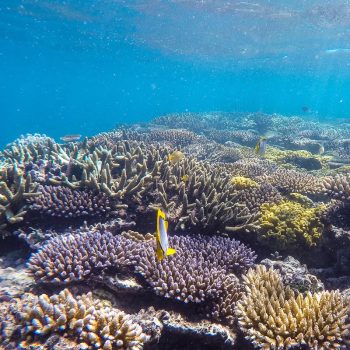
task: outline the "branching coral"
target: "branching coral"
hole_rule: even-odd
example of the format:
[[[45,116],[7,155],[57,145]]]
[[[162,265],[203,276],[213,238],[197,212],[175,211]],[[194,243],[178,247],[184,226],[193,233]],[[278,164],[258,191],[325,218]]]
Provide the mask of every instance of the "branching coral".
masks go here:
[[[81,349],[99,349],[110,350],[114,349],[129,350],[137,350],[142,349],[144,344],[148,338],[143,332],[141,327],[136,323],[132,321],[131,317],[121,311],[114,309],[100,301],[94,300],[90,294],[75,297],[66,289],[60,293],[50,297],[45,294],[38,296],[32,296],[28,303],[23,309],[21,313],[21,321],[24,326],[22,335],[30,337],[22,345],[30,344],[31,340],[44,337],[54,333],[64,334],[74,339],[78,342]]]
[[[245,284],[245,293],[238,302],[236,310],[240,327],[247,337],[256,347],[268,350],[289,349],[306,344],[312,349],[337,350],[345,347],[350,325],[348,318],[348,306],[346,301],[338,291],[300,294],[294,292],[288,287],[284,286],[278,273],[272,269],[268,270],[263,266],[259,266],[254,270],[250,270],[247,275],[243,277]]]
[[[275,172],[277,168],[276,164],[268,160],[256,158],[242,159],[227,167],[227,169],[232,175],[237,176],[242,176],[254,179],[261,176],[267,176],[271,175]]]
[[[129,265],[136,259],[139,248],[127,239],[121,240],[121,236],[114,236],[108,232],[89,232],[74,235],[70,234],[56,237],[52,239],[41,249],[31,257],[29,264],[29,269],[36,279],[45,282],[69,282],[86,278],[93,273],[97,273],[102,270],[111,266],[118,267]]]
[[[117,236],[107,233],[91,233],[62,236],[53,239],[30,259],[29,268],[36,279],[45,282],[67,282],[86,279],[92,274],[100,272],[110,267],[122,269],[128,266],[141,275],[157,294],[167,297],[184,301],[199,302],[213,298],[213,292],[221,290],[221,284],[226,274],[231,273],[241,274],[254,264],[255,258],[254,252],[239,242],[229,238],[200,236],[174,236],[170,238],[170,245],[176,249],[176,254],[159,262],[155,255],[155,239],[144,238],[133,232]]]
[[[271,203],[277,203],[281,202],[283,198],[279,191],[275,188],[269,184],[262,184],[257,187],[248,188],[239,192],[236,198],[237,202],[244,204],[250,211],[259,210],[261,205],[266,202]]]
[[[170,242],[172,247],[176,248],[176,254],[159,262],[157,260],[152,246],[144,247],[140,253],[140,265],[135,269],[141,273],[157,294],[170,298],[177,299],[186,302],[194,302],[198,303],[213,298],[213,293],[217,296],[221,294],[223,280],[227,274],[233,272],[239,274],[245,271],[247,267],[252,265],[255,259],[254,253],[245,246],[234,240],[221,237],[192,236],[174,236]]]
[[[346,200],[350,199],[350,174],[346,173],[347,174],[338,174],[332,177],[330,176],[324,178],[322,184],[324,193],[338,199]]]
[[[311,174],[294,170],[279,168],[270,175],[265,175],[260,178],[260,182],[261,181],[267,182],[274,186],[280,190],[287,193],[296,192],[304,194],[312,194],[319,193],[321,189],[321,179]]]
[[[53,155],[57,153],[60,147],[57,145],[53,139],[45,135],[35,134],[27,134],[26,136],[22,136],[10,144],[4,149],[3,154],[7,161],[13,163],[23,164],[31,162],[35,162],[39,160],[47,160],[54,159]]]
[[[25,199],[27,199],[37,195],[36,190],[36,185],[32,183],[31,176],[24,177],[21,170],[18,169],[16,165],[8,166],[2,169],[0,175],[0,237],[8,234],[11,225],[17,224],[24,220],[26,212],[26,203]]]
[[[86,189],[80,190],[73,190],[69,187],[57,186],[49,186],[45,185],[39,187],[37,191],[41,195],[36,196],[30,200],[30,209],[33,211],[37,211],[42,214],[50,216],[67,218],[87,216],[94,216],[103,215],[107,216],[117,210],[117,203],[113,203],[113,199],[108,197],[105,193]]]
[[[326,207],[323,205],[313,208],[306,207],[299,203],[285,200],[278,204],[268,203],[262,204],[261,209],[260,228],[260,239],[273,244],[280,249],[284,249],[297,246],[300,244],[308,246],[312,246],[316,245],[322,235],[323,227],[321,220],[321,216]]]
[[[213,301],[209,301],[207,308],[208,312],[207,316],[211,318],[230,325],[230,326],[234,326],[236,319],[236,314],[235,310],[237,301],[241,299],[244,289],[240,281],[234,274],[230,274],[223,280],[221,289],[214,298]]]

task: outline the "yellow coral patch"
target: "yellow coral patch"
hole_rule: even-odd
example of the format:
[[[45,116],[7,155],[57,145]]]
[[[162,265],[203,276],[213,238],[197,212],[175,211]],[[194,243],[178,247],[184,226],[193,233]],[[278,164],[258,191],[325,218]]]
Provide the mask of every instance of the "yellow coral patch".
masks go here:
[[[315,246],[322,235],[323,225],[320,219],[322,212],[327,208],[323,204],[313,208],[299,203],[285,200],[277,204],[269,203],[265,203],[261,206],[260,231],[260,238],[264,241],[269,241],[269,243],[275,244],[277,249],[286,249],[301,244],[309,246]]]
[[[322,164],[322,168],[328,167],[328,163],[333,157],[327,156],[314,154],[308,151],[304,150],[296,150],[298,151],[290,150],[282,150],[275,147],[268,146],[265,156],[266,159],[270,160],[282,165],[288,165],[285,163],[292,163],[297,158],[303,158],[307,159],[312,158],[318,160]]]
[[[238,190],[242,190],[254,187],[258,187],[259,185],[258,183],[251,179],[246,177],[240,176],[236,176],[231,179],[231,184]]]

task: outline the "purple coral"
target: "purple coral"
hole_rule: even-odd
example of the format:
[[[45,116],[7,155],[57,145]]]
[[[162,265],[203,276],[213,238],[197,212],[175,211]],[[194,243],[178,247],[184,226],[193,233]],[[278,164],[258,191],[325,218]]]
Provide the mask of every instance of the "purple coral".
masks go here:
[[[111,266],[124,266],[132,263],[132,257],[137,254],[136,245],[130,245],[131,241],[127,239],[121,239],[121,236],[114,236],[109,232],[89,232],[78,234],[70,234],[56,237],[52,239],[41,249],[37,253],[33,254],[29,262],[29,268],[36,279],[45,282],[70,282],[76,280],[82,280],[92,273]],[[131,260],[127,260],[126,253]]]
[[[51,240],[37,253],[31,257],[29,267],[35,278],[45,282],[67,282],[85,279],[90,275],[112,266],[118,268],[129,266],[144,278],[146,283],[152,287],[156,294],[186,302],[201,302],[220,294],[225,276],[230,273],[240,273],[245,271],[253,265],[256,257],[253,251],[234,239],[222,237],[194,236],[176,236],[170,237],[170,245],[176,249],[176,254],[161,261],[157,260],[155,253],[155,240],[136,240],[123,235],[114,236],[110,233],[89,232],[81,234],[61,236]]]
[[[105,214],[111,212],[113,204],[110,198],[105,193],[101,192],[95,193],[91,190],[86,189],[78,190],[74,190],[68,187],[60,186],[51,186],[45,185],[39,187],[38,191],[40,195],[35,197],[30,200],[31,204],[29,209],[40,212],[42,214],[55,217],[62,217],[66,218],[86,216],[95,216]]]
[[[255,258],[254,252],[236,240],[222,237],[210,237],[198,235],[199,236],[174,236],[170,238],[170,245],[176,249],[176,254],[161,261],[157,261],[152,247],[150,246],[140,252],[141,256],[139,265],[135,269],[142,274],[146,280],[158,294],[166,297],[173,298],[186,302],[201,302],[208,299],[211,296],[220,294],[222,282],[226,275],[231,272],[239,273],[247,269],[254,264]]]

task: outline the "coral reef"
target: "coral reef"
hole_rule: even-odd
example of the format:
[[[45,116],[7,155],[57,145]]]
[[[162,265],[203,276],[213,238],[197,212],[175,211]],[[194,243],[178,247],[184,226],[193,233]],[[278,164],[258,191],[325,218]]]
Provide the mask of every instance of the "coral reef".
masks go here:
[[[348,174],[338,174],[332,177],[330,176],[324,178],[322,182],[323,188],[324,193],[331,196],[331,197],[346,200],[350,199],[350,175]]]
[[[299,261],[291,256],[287,256],[284,260],[277,260],[265,259],[260,262],[260,264],[265,266],[269,269],[273,269],[279,272],[282,281],[285,286],[288,286],[295,291],[305,293],[303,292],[309,291],[313,293],[323,291],[324,287],[323,283],[315,276],[310,273],[307,268],[306,265],[302,265]]]
[[[274,186],[284,193],[290,193],[295,192],[305,194],[316,194],[321,192],[322,186],[322,180],[318,177],[312,174],[295,170],[279,168],[270,175],[263,175],[260,181],[267,182]]]
[[[259,186],[258,183],[251,179],[246,177],[239,176],[235,176],[231,179],[231,183],[236,190],[242,190],[247,189],[254,188]]]
[[[265,349],[348,349],[350,268],[350,222],[349,215],[350,200],[349,153],[350,127],[345,123],[337,124],[275,114],[207,112],[165,115],[146,123],[129,125],[121,124],[111,131],[84,138],[81,142],[56,143],[52,138],[38,134],[22,136],[0,151],[0,235],[3,243],[0,247],[0,343],[6,349],[24,348],[89,349],[170,349],[246,349],[254,347]],[[168,242],[177,252],[159,261],[156,256],[156,213],[160,209],[166,214]],[[257,155],[253,147],[261,136],[267,136],[266,153]],[[255,259],[262,263],[256,268]]]
[[[313,208],[306,207],[299,203],[285,200],[277,204],[271,203],[265,203],[261,205],[261,224],[260,237],[262,241],[266,241],[273,246],[279,249],[284,249],[299,245],[310,246],[315,246],[322,236],[323,228],[324,227],[321,221],[321,216],[326,207],[323,204]]]
[[[104,215],[106,216],[113,213],[113,209],[116,209],[116,203],[104,193],[100,192],[95,193],[91,190],[86,189],[82,190],[74,190],[68,187],[58,186],[51,186],[46,185],[38,187],[37,192],[41,194],[31,199],[29,209],[48,216],[68,218],[86,216]]]
[[[339,349],[346,346],[350,327],[348,316],[348,306],[346,301],[338,291],[300,294],[283,285],[280,275],[273,269],[268,270],[263,266],[259,266],[254,270],[250,270],[244,278],[245,293],[237,303],[236,311],[240,327],[250,341],[257,347],[264,349],[288,349],[306,344],[312,349]]]
[[[60,333],[64,332],[65,336],[76,338],[81,349],[112,349],[135,350],[142,349],[144,344],[148,339],[147,335],[143,333],[142,328],[127,315],[104,304],[93,299],[91,294],[83,295],[75,298],[67,288],[58,294],[50,297],[45,294],[30,297],[20,314],[21,321],[23,324],[22,332],[24,337],[30,338],[24,341],[21,346],[29,345],[35,339],[46,336],[53,333]]]
[[[232,272],[240,274],[254,264],[255,257],[254,252],[236,240],[220,237],[194,236],[172,236],[170,242],[176,250],[176,254],[172,257],[159,262],[155,254],[155,239],[141,239],[142,235],[130,231],[121,235],[114,236],[107,231],[102,233],[92,232],[59,236],[50,240],[39,252],[32,255],[29,264],[29,268],[35,278],[43,282],[67,282],[86,279],[89,275],[110,267],[121,269],[128,266],[134,267],[135,271],[141,274],[154,289],[157,294],[179,298],[183,300],[200,300],[204,295],[202,287],[208,290],[214,287],[220,273],[224,274]],[[214,276],[208,276],[208,271],[212,271]],[[192,296],[193,291],[196,296]]]
[[[27,199],[37,195],[36,190],[36,185],[32,183],[30,174],[25,178],[22,171],[18,169],[16,165],[11,166],[7,166],[1,169],[0,176],[0,237],[7,235],[10,233],[9,226],[18,224],[23,221],[27,211],[25,199]]]
[[[113,266],[117,267],[129,265],[136,259],[139,247],[131,241],[127,239],[121,239],[121,236],[113,236],[109,231],[101,233],[99,232],[90,232],[78,234],[71,234],[59,236],[50,240],[47,244],[31,257],[29,263],[29,268],[35,279],[45,282],[69,282],[86,278],[89,274],[96,273],[107,267]]]

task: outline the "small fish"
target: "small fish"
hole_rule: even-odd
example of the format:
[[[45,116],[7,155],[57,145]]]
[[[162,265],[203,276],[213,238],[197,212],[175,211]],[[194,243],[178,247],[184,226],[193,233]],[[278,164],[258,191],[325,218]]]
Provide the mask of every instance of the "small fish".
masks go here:
[[[183,159],[184,159],[185,156],[184,155],[181,151],[175,151],[173,152],[168,156],[168,160],[173,164],[175,164],[179,162]]]
[[[70,135],[65,135],[61,137],[60,138],[61,141],[68,142],[78,141],[81,137],[83,135],[77,134],[68,134]]]
[[[158,209],[157,216],[157,223],[156,244],[157,242],[156,253],[157,258],[160,262],[166,256],[172,255],[175,254],[176,250],[172,248],[169,247],[168,236],[167,229],[168,231],[168,222],[167,222],[165,213],[160,209]]]
[[[310,111],[310,108],[306,106],[302,106],[302,110],[305,114],[306,113]]]
[[[183,175],[181,178],[181,181],[186,182],[189,180],[189,175],[185,174],[187,175]]]
[[[319,156],[320,155],[324,154],[325,150],[325,148],[323,144],[320,144],[320,145],[318,152]]]
[[[263,136],[261,136],[255,147],[255,151],[258,155],[262,156],[266,153],[267,141],[267,137]]]

